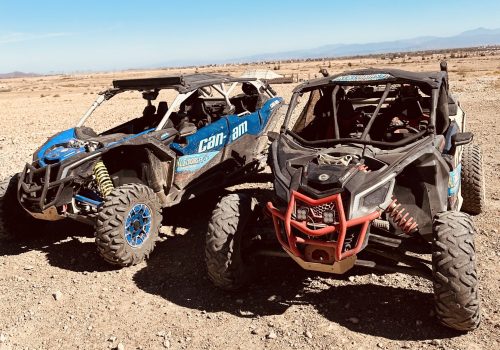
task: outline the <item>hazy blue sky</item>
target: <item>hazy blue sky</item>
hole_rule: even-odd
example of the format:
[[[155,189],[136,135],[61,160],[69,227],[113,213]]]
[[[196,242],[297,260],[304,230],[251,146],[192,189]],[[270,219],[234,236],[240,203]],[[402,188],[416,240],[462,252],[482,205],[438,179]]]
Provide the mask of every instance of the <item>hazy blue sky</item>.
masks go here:
[[[37,72],[117,69],[163,65],[190,60],[213,60],[239,57],[261,53],[310,48],[328,44],[345,43],[363,43],[426,36],[448,36],[479,27],[500,28],[500,0],[416,0],[338,1],[330,0],[276,1],[270,0],[222,1],[214,0],[200,1],[178,0],[173,1],[91,0],[0,0],[0,73],[15,70]]]

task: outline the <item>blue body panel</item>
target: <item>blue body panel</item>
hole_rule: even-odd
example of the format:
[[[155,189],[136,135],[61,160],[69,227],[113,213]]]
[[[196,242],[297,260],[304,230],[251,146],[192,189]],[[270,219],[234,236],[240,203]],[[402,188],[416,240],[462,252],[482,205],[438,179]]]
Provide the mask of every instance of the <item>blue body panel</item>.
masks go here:
[[[73,156],[86,151],[84,147],[66,147],[67,143],[73,140],[77,140],[74,128],[59,133],[51,138],[41,147],[36,156],[39,161],[39,164],[43,167],[49,164],[60,162]],[[108,143],[104,147],[106,148],[118,145],[124,142],[138,137],[156,130],[152,128],[137,134],[128,136],[116,141]]]
[[[170,147],[182,156],[187,155],[208,152],[219,151],[245,134],[255,135],[259,135],[263,130],[267,124],[272,113],[273,108],[284,99],[277,97],[268,100],[259,111],[243,116],[231,115],[222,117],[221,119],[200,129],[194,134],[186,137],[187,144],[185,146],[178,143],[172,143]]]
[[[449,173],[448,190],[448,197],[452,197],[457,195],[460,187],[461,177],[461,163],[459,163],[457,167],[452,171]]]
[[[276,105],[284,100],[280,97],[270,98],[257,112],[241,116],[235,115],[225,116],[214,122],[200,129],[194,134],[186,137],[186,143],[170,143],[170,148],[176,151],[179,155],[177,159],[175,170],[177,173],[198,171],[217,156],[224,157],[223,149],[245,135],[260,135],[266,127]],[[74,128],[56,134],[40,148],[36,155],[40,165],[44,166],[62,161],[87,150],[83,147],[66,147],[71,140],[77,140]],[[155,129],[149,129],[140,133],[122,138],[104,145],[104,148],[110,148],[153,131]],[[162,139],[168,137],[168,133],[161,135]]]
[[[183,155],[199,153],[200,143],[201,141],[206,140],[213,136],[217,137],[217,135],[222,134],[218,138],[219,143],[205,150],[207,151],[218,151],[222,149],[227,144],[228,126],[227,121],[224,117],[200,129],[194,134],[186,137],[187,144],[184,146],[178,143],[173,143],[169,146],[173,149]]]
[[[69,158],[77,154],[85,151],[85,148],[82,147],[78,148],[69,148],[62,146],[56,146],[56,147],[46,152],[46,153],[41,160],[45,163],[47,162],[50,163],[56,163],[68,158]]]
[[[151,128],[137,134],[125,137],[117,141],[111,142],[105,145],[105,147],[109,147],[114,146],[138,137],[149,133],[155,130],[154,128]]]
[[[50,148],[59,144],[64,144],[76,138],[74,128],[60,132],[48,140],[39,150],[36,155],[37,160],[38,159],[41,166],[45,166],[46,164],[44,158],[47,152]],[[60,157],[59,162],[77,153],[68,154],[70,152],[64,152],[60,149],[59,151],[54,151],[58,148],[50,151],[50,161],[56,161],[55,158]]]

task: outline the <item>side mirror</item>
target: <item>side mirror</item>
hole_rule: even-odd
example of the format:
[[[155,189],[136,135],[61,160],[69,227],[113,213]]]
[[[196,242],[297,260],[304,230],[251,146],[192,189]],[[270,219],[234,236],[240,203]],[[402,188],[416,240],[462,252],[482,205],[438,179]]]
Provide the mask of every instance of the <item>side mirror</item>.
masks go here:
[[[182,137],[186,137],[192,135],[196,133],[197,129],[195,125],[191,123],[184,123],[179,131],[179,136]]]
[[[274,131],[269,131],[267,134],[267,136],[270,142],[272,142],[279,138],[279,133]]]
[[[460,146],[468,144],[473,141],[473,133],[469,132],[464,132],[462,133],[458,133],[452,136],[451,140],[452,144],[453,147]]]

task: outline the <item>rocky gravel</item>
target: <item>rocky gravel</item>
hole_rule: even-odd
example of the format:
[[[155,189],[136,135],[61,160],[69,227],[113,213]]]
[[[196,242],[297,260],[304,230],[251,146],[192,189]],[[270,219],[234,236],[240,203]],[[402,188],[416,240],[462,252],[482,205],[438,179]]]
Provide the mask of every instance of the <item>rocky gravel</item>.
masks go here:
[[[476,241],[483,319],[481,327],[466,335],[442,327],[434,319],[431,283],[421,278],[398,274],[385,274],[356,268],[341,277],[303,271],[292,261],[280,258],[266,258],[260,262],[258,279],[246,290],[233,294],[214,289],[204,271],[203,248],[207,222],[217,198],[206,196],[165,210],[161,239],[149,260],[134,267],[118,269],[105,263],[97,254],[91,230],[85,226],[69,222],[55,223],[42,235],[35,231],[16,237],[0,237],[0,349],[342,349],[500,349],[500,316],[497,305],[500,295],[499,266],[500,158],[498,113],[500,105],[500,58],[495,56],[449,61],[451,86],[459,95],[477,144],[483,148],[487,189],[487,212],[474,218],[478,231]],[[93,100],[94,94],[108,86],[113,78],[165,74],[169,72],[155,71],[15,79],[0,81],[0,85],[10,87],[0,93],[0,178],[19,172],[37,147],[51,134],[72,126]],[[253,194],[272,189],[270,176],[265,174],[238,188]],[[105,111],[95,122],[112,123],[132,105],[132,100]],[[281,64],[284,71],[315,75],[319,63],[308,62],[301,64]],[[439,64],[426,62],[401,63],[403,69],[436,69]],[[294,85],[276,85],[275,89],[288,100]],[[353,63],[353,67],[389,64],[385,61],[366,60]],[[331,70],[345,70],[349,61],[334,61]],[[221,70],[238,74],[247,67],[228,66]]]

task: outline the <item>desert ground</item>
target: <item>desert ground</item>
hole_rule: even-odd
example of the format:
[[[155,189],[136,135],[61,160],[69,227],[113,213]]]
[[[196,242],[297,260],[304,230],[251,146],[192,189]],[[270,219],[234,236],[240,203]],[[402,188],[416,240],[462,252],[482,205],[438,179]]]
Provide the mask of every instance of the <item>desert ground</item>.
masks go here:
[[[29,231],[17,237],[0,236],[0,349],[299,349],[500,349],[500,314],[498,309],[500,294],[500,250],[498,229],[500,225],[500,157],[498,113],[500,109],[500,55],[478,56],[449,59],[450,83],[467,115],[469,128],[475,135],[474,141],[482,147],[487,190],[487,211],[474,219],[477,227],[476,245],[483,319],[479,328],[465,335],[441,327],[433,318],[432,283],[424,279],[400,274],[384,274],[355,268],[342,277],[302,271],[292,260],[277,258],[265,259],[258,279],[247,290],[234,294],[223,292],[213,287],[205,275],[203,248],[207,222],[217,198],[206,196],[165,210],[161,239],[149,260],[131,268],[117,269],[105,263],[96,251],[91,230],[79,224],[68,223],[56,224],[47,235]],[[0,179],[19,172],[38,146],[55,133],[73,126],[95,98],[96,93],[110,86],[113,79],[164,75],[181,72],[193,72],[195,68],[64,75],[0,80]],[[332,73],[361,67],[386,66],[418,71],[439,69],[439,56],[430,56],[425,59],[389,59],[371,58],[312,62],[210,67],[199,68],[198,72],[214,72],[238,75],[248,69],[275,69],[279,73],[298,73],[299,79],[319,77],[319,69],[324,66]],[[98,128],[107,127],[119,118],[141,113],[144,103],[134,105],[132,99],[126,103],[113,105],[94,117],[90,124]],[[254,182],[237,187],[249,192],[272,190],[271,177],[263,175]],[[274,85],[278,94],[289,100],[294,84]]]

